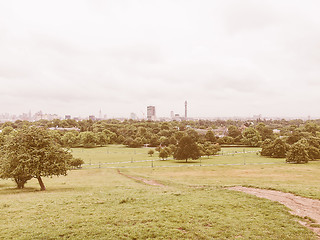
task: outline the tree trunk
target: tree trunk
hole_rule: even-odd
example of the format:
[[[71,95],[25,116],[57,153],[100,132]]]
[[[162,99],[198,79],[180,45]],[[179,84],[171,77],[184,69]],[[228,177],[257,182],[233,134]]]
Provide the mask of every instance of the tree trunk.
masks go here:
[[[18,190],[19,189],[23,189],[24,187],[24,185],[26,181],[24,181],[18,178],[14,178],[15,181],[17,185]]]
[[[45,186],[41,178],[41,176],[37,176],[38,181],[41,188],[40,190],[42,191],[46,190]]]

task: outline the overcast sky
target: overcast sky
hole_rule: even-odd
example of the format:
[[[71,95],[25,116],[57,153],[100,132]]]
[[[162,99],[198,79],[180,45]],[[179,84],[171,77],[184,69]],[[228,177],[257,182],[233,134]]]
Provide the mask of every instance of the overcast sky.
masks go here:
[[[156,105],[157,116],[170,116],[170,110],[183,115],[184,109],[184,100],[188,101],[189,117],[216,117],[249,116],[260,114],[264,117],[268,116],[307,117],[320,117],[320,13],[320,1],[270,0],[261,1],[251,0],[117,0],[112,1],[96,0],[60,0],[50,1],[0,0],[0,113],[8,112],[14,114],[31,111],[35,112],[41,110],[46,113],[69,114],[76,116],[98,115],[100,110],[109,117],[129,117],[132,111],[141,117],[147,105]]]

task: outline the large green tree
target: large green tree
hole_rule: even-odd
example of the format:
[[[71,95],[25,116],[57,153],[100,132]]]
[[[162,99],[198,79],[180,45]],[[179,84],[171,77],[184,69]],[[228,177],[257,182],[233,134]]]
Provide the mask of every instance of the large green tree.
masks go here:
[[[191,158],[192,159],[194,160],[200,158],[201,155],[199,150],[198,146],[192,137],[188,136],[183,136],[185,137],[182,137],[178,144],[177,148],[174,154],[174,158],[178,160],[185,160],[187,163],[187,160]]]
[[[68,132],[66,132],[61,138],[61,139],[63,146],[68,147],[75,147],[78,143],[78,136],[77,138],[78,134],[76,132],[70,131]]]
[[[205,137],[206,140],[211,142],[212,143],[216,142],[217,139],[214,133],[212,133],[214,132],[210,130],[206,132]]]
[[[103,132],[99,132],[95,134],[96,136],[96,144],[100,146],[103,146],[108,144],[109,143],[109,139],[107,135]]]
[[[243,144],[250,146],[254,146],[255,147],[260,146],[262,138],[261,137],[261,136],[257,130],[251,127],[247,127],[242,133],[242,137],[243,136],[242,140],[241,140]]]
[[[319,127],[316,123],[312,122],[307,122],[304,127],[305,131],[310,133],[314,136],[316,136],[316,133],[319,129]]]
[[[228,128],[228,136],[229,136],[235,139],[236,138],[240,136],[241,136],[241,132],[238,127],[234,126],[235,125],[230,125]]]
[[[285,143],[282,139],[278,138],[273,141],[269,139],[267,139],[262,143],[261,148],[262,146],[261,155],[264,156],[269,156],[275,158],[285,158],[286,156],[286,154],[289,149],[289,145]]]
[[[308,163],[308,162],[310,159],[308,152],[308,145],[304,142],[306,141],[301,140],[293,144],[287,154],[286,161],[286,162],[291,163]]]
[[[89,131],[84,131],[86,132],[82,132],[79,134],[80,142],[84,147],[95,147],[96,145],[97,140],[96,136],[93,132]]]
[[[258,131],[262,139],[262,141],[266,140],[267,139],[272,139],[274,138],[272,129],[269,127],[268,127],[263,123],[257,123],[259,124],[255,127],[257,131]]]
[[[52,136],[48,130],[38,127],[26,127],[12,132],[6,139],[5,143],[1,149],[0,174],[0,178],[11,178],[15,180],[18,188],[23,188],[26,182],[32,178],[36,178],[40,184],[41,190],[45,190],[45,186],[42,180],[42,177],[66,175],[72,155],[66,150],[62,148]]]
[[[314,137],[310,137],[306,139],[306,141],[309,147],[308,148],[308,153],[311,160],[320,159],[320,138]]]

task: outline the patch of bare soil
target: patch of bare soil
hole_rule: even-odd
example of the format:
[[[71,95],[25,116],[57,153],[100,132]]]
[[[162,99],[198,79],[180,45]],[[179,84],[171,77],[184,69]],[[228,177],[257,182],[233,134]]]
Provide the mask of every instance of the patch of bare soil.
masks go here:
[[[118,170],[118,172],[119,174],[135,180],[141,182],[146,183],[144,184],[155,186],[159,186],[163,187],[166,186],[153,180],[143,179],[145,178],[131,176],[126,174],[122,173]]]
[[[306,222],[299,221],[299,223],[309,228],[315,232],[320,238],[320,228],[318,227],[320,223],[320,200],[311,199],[294,195],[290,193],[284,193],[279,191],[262,189],[244,187],[240,186],[227,188],[231,190],[239,191],[254,195],[258,197],[265,198],[274,201],[276,201],[286,206],[291,209],[290,213],[304,218],[310,220]]]

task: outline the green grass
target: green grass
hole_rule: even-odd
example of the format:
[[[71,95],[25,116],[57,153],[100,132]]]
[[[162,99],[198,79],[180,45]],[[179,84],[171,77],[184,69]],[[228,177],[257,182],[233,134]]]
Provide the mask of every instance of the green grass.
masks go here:
[[[320,161],[300,165],[294,164],[282,164],[260,165],[219,166],[199,167],[189,167],[187,166],[179,168],[155,168],[152,170],[147,171],[143,169],[123,169],[123,171],[128,171],[135,175],[148,177],[165,183],[168,182],[173,182],[177,184],[182,184],[221,187],[239,185],[278,190],[285,192],[289,192],[298,195],[311,198],[320,199]]]
[[[66,177],[43,178],[48,190],[44,192],[38,191],[39,187],[35,179],[28,182],[25,190],[17,190],[11,180],[0,180],[0,239],[189,239],[316,239],[315,235],[297,222],[298,218],[291,215],[286,207],[280,204],[243,193],[224,189],[225,186],[236,185],[247,185],[291,191],[298,194],[320,198],[320,189],[318,185],[320,178],[320,164],[316,162],[303,165],[291,165],[287,164],[226,166],[192,167],[188,164],[177,163],[173,161],[169,164],[183,165],[185,167],[169,168],[129,168],[121,169],[124,173],[157,180],[167,187],[150,186],[118,174],[116,169],[84,169],[71,171]],[[96,155],[95,160],[102,161],[106,148],[77,150],[73,152],[86,159]],[[110,161],[123,161],[135,150],[113,146],[108,149],[119,149],[119,153],[112,153],[113,157]],[[136,155],[149,159],[146,149],[136,149]],[[266,160],[253,154],[246,158],[262,162]],[[224,156],[225,161],[232,159],[232,156]]]
[[[72,149],[72,152],[75,157],[79,157],[83,159],[85,163],[84,168],[111,168],[124,167],[128,168],[133,167],[161,167],[165,166],[176,167],[180,166],[181,164],[185,165],[184,161],[177,161],[170,158],[164,161],[159,159],[157,151],[151,158],[148,154],[149,148],[126,148],[121,145],[111,145],[107,147],[95,148],[76,148]],[[257,157],[256,151],[261,150],[258,148],[222,148],[222,151],[217,156],[203,157],[198,160],[188,160],[188,165],[215,165],[236,164],[240,165],[258,163],[256,164],[267,163],[284,163],[284,159],[278,159],[261,157]]]
[[[117,162],[136,161],[154,159],[158,159],[157,154],[154,154],[152,158],[148,154],[149,148],[127,148],[122,145],[110,145],[106,147],[94,148],[75,148],[71,149],[72,153],[75,157],[79,157],[83,159],[86,164],[111,163]]]

